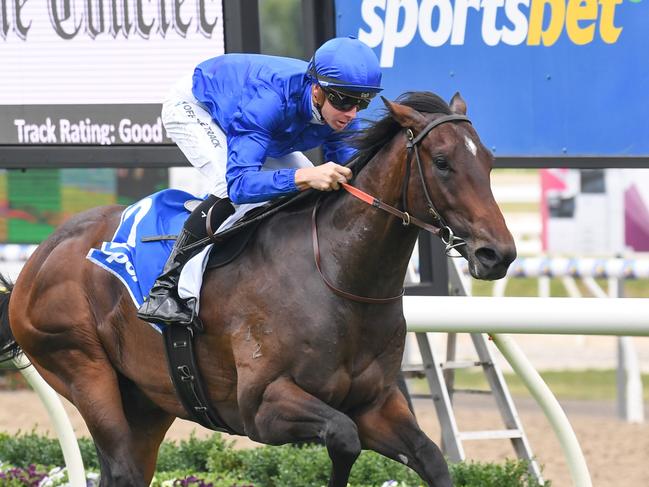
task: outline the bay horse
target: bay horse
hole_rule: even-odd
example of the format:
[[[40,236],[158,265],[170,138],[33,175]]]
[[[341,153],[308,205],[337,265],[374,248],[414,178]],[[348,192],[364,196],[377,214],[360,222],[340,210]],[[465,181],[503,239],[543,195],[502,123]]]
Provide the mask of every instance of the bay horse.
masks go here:
[[[353,185],[386,203],[409,211],[402,221],[341,191],[307,197],[304,203],[279,212],[263,222],[245,252],[228,266],[206,271],[202,287],[200,315],[205,331],[196,337],[196,352],[210,400],[231,432],[268,445],[313,441],[325,444],[332,463],[329,487],[346,487],[351,468],[362,449],[370,449],[409,466],[431,487],[451,486],[448,467],[438,447],[421,431],[397,383],[406,333],[401,292],[409,260],[418,235],[418,227],[404,224],[417,218],[451,242],[468,261],[471,274],[478,279],[502,278],[516,254],[515,245],[490,189],[491,156],[466,116],[466,104],[457,93],[449,104],[430,92],[416,92],[386,103],[387,113],[361,135]],[[112,238],[123,208],[111,205],[86,211],[68,220],[38,247],[1,301],[2,321],[0,350],[22,350],[46,381],[80,410],[94,441],[101,464],[101,486],[147,486],[154,474],[159,446],[175,417],[190,418],[177,397],[167,370],[163,340],[150,325],[137,319],[135,306],[122,284],[109,273],[85,259],[89,250]],[[317,272],[314,260],[312,219],[318,222],[321,275]],[[340,292],[369,298],[365,302],[331,291],[322,276]],[[313,209],[319,200],[317,219]]]

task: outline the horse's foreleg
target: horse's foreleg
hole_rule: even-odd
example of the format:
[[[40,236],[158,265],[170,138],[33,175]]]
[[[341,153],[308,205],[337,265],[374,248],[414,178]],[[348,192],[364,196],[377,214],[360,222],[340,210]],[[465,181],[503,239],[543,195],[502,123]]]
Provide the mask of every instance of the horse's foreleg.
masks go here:
[[[364,448],[370,449],[390,458],[405,464],[417,472],[428,485],[434,487],[448,487],[452,484],[447,464],[439,449],[420,429],[408,407],[407,401],[401,392],[395,386],[384,402],[377,407],[366,411],[354,419],[358,427],[359,435]]]
[[[351,469],[361,450],[361,446],[356,426],[351,419],[303,390],[286,377],[276,381],[267,386],[257,410],[246,414],[246,433],[254,440],[269,444],[280,444],[307,441],[325,442],[332,463],[332,471],[328,487],[346,487]],[[240,404],[246,404],[245,399],[240,398]]]

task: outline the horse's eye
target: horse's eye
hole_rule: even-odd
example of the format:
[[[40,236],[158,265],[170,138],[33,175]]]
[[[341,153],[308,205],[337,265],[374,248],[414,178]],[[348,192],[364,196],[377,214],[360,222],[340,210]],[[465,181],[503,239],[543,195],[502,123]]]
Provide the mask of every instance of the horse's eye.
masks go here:
[[[433,161],[434,161],[435,166],[440,170],[444,171],[449,169],[449,164],[447,159],[443,156],[436,156]]]

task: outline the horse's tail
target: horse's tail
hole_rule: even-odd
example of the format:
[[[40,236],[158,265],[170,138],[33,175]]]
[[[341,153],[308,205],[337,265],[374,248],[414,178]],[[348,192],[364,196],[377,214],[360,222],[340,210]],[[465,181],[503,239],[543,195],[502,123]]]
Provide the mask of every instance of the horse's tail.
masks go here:
[[[6,277],[0,274],[0,363],[8,361],[16,357],[20,352],[20,347],[15,340],[9,324],[8,308],[11,295],[14,284]]]

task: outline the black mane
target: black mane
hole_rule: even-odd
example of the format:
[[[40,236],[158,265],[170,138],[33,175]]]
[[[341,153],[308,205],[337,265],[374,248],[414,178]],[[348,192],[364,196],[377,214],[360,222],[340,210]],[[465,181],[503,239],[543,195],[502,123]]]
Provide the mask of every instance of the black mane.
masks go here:
[[[393,138],[402,127],[393,119],[388,110],[384,107],[382,118],[375,121],[367,121],[366,127],[349,141],[358,151],[350,166],[356,175],[366,164],[387,142]],[[434,113],[451,114],[449,105],[437,95],[426,91],[421,92],[407,92],[398,97],[396,102],[409,107],[421,113]]]

